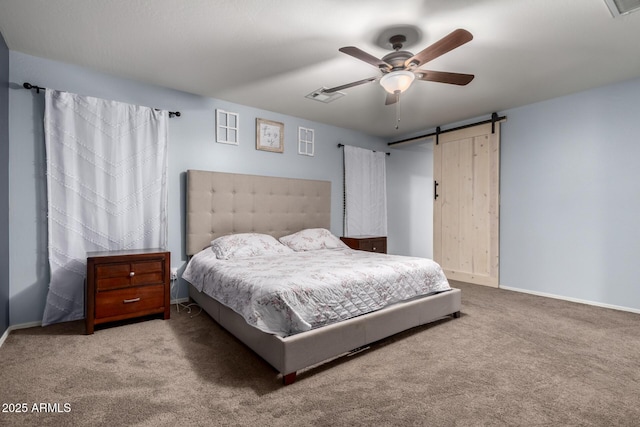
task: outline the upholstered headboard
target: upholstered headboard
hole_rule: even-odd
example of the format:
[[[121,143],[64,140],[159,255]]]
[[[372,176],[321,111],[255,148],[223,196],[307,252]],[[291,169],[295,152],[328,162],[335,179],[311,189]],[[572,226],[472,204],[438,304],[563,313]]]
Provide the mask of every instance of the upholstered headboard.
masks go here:
[[[186,225],[186,255],[193,255],[208,246],[213,239],[226,234],[245,232],[256,232],[269,234],[277,238],[307,228],[330,228],[331,181],[321,181],[191,170],[187,170]]]

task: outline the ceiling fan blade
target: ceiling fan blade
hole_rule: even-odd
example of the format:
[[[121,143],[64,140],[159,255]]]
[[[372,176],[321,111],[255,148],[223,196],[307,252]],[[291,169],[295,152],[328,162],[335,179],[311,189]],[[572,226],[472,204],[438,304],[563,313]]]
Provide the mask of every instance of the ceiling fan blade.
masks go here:
[[[386,100],[385,101],[385,105],[391,105],[397,103],[399,100],[399,93],[389,93],[387,92]]]
[[[392,69],[392,66],[386,62],[356,47],[349,46],[347,47],[343,47],[338,50],[341,52],[347,54],[357,59],[361,60],[379,68],[387,71]]]
[[[454,49],[472,40],[473,36],[471,33],[463,29],[457,29],[446,36],[405,61],[405,67],[409,67],[413,63],[417,67],[418,67]]]
[[[416,78],[421,80],[428,81],[458,85],[464,86],[471,82],[475,76],[471,74],[454,73],[450,72],[445,72],[426,70],[415,70]]]
[[[353,82],[339,86],[322,90],[323,93],[331,93],[363,84],[371,82],[378,80],[378,77],[371,77],[369,78],[368,78]]]

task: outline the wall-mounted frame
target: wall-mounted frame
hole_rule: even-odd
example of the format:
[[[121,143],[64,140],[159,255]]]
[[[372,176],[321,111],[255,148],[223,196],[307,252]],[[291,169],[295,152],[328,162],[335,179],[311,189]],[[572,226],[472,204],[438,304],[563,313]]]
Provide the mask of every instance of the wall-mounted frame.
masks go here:
[[[239,114],[219,109],[216,109],[216,141],[219,143],[239,145]]]
[[[283,123],[257,118],[256,121],[256,149],[260,150],[283,153],[284,149],[284,125]]]
[[[302,127],[298,127],[298,153],[301,155],[314,156],[314,130],[312,129]]]

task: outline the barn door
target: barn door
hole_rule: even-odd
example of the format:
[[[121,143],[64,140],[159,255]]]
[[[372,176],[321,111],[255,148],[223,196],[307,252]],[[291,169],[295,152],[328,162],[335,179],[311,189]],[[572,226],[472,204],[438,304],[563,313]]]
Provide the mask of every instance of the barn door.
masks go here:
[[[440,134],[434,149],[434,183],[435,187],[434,214],[434,259],[441,265],[448,279],[497,287],[499,282],[499,123],[495,123],[493,134],[491,123]]]

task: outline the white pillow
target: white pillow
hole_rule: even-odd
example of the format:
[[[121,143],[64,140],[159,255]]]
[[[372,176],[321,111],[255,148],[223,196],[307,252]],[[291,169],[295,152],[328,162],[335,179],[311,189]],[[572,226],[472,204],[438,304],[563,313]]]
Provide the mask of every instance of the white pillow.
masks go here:
[[[312,229],[306,229],[290,235],[281,237],[279,241],[295,251],[306,251],[324,249],[347,248],[349,247],[328,230],[323,228],[316,228]]]
[[[257,233],[239,233],[235,234],[222,236],[212,241],[211,244],[212,249],[218,259],[226,260],[252,257],[257,256],[283,254],[294,252],[291,249],[277,241],[275,238],[269,235]]]

